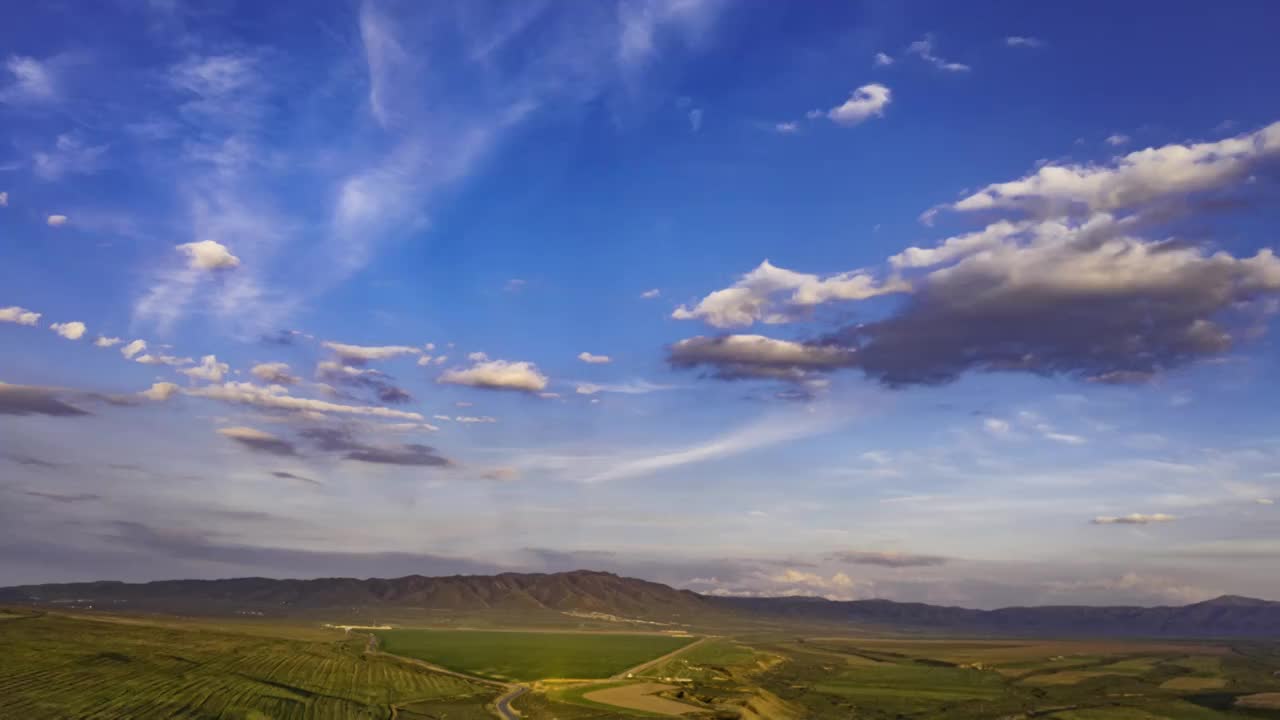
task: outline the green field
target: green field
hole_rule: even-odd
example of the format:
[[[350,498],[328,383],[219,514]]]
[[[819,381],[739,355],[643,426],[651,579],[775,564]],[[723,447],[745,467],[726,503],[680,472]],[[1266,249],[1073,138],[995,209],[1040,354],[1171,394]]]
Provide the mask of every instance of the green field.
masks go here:
[[[204,720],[328,720],[391,717],[393,705],[412,703],[419,709],[439,705],[476,710],[469,716],[456,711],[448,717],[484,717],[484,705],[496,695],[492,688],[420,668],[386,656],[364,654],[364,638],[348,640],[333,632],[329,641],[298,640],[198,629],[176,629],[171,621],[162,625],[97,621],[50,615],[32,614],[0,622],[0,717],[36,720],[70,718],[120,719],[185,718]],[[402,717],[439,717],[405,712]]]
[[[468,674],[508,681],[528,681],[549,678],[605,678],[673,651],[692,642],[692,638],[650,634],[621,634],[406,629],[377,632],[381,647],[385,652],[419,659]]]

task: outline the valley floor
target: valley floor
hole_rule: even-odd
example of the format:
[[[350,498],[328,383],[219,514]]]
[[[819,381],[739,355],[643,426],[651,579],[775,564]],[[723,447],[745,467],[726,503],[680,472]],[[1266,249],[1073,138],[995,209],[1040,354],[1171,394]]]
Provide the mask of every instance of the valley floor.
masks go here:
[[[660,633],[483,631],[321,627],[319,623],[245,622],[141,616],[110,616],[15,609],[0,614],[0,719],[179,718],[218,720],[389,718],[400,720],[505,718],[574,720],[674,716],[751,720],[889,719],[1208,720],[1235,718],[1280,718],[1280,644],[1264,642],[1181,642],[876,638],[809,631],[730,633],[692,638]]]

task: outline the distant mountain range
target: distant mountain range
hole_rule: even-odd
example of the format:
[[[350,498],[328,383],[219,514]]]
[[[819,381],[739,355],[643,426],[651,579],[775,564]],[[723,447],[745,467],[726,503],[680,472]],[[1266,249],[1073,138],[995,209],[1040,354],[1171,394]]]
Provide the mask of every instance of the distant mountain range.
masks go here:
[[[1111,607],[1065,606],[1015,607],[987,611],[884,600],[833,601],[812,597],[747,598],[706,596],[652,582],[592,570],[549,574],[505,573],[491,576],[405,577],[390,579],[329,578],[309,580],[278,580],[263,578],[164,581],[136,584],[109,581],[0,588],[0,604],[33,604],[209,614],[260,612],[271,614],[323,611],[414,609],[432,611],[526,613],[594,613],[641,620],[697,624],[735,621],[840,626],[947,633],[1043,636],[1244,637],[1280,637],[1280,603],[1230,595],[1180,607]]]

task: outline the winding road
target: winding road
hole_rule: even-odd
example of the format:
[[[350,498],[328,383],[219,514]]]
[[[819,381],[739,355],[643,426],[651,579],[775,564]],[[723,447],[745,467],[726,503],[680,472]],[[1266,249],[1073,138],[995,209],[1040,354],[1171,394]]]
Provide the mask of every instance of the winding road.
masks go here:
[[[495,706],[500,717],[506,720],[516,720],[520,717],[519,713],[510,707],[510,703],[528,691],[528,687],[517,685],[512,685],[506,693],[498,698],[495,702]]]

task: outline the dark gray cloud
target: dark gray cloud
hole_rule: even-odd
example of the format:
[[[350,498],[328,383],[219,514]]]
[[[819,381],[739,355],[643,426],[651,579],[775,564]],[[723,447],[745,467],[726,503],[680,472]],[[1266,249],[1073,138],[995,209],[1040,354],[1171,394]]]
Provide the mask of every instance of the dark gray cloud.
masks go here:
[[[352,552],[303,550],[226,542],[219,534],[198,530],[165,528],[136,522],[117,522],[105,538],[114,545],[178,560],[212,562],[238,569],[246,574],[267,572],[276,577],[394,577],[412,574],[433,575],[472,574],[491,574],[511,569],[496,564],[432,554],[392,552]],[[224,568],[211,575],[225,577],[228,571]]]
[[[934,567],[944,565],[950,562],[949,558],[932,555],[921,555],[893,552],[865,551],[851,551],[834,552],[828,557],[835,561],[849,564],[866,565],[893,568],[922,567]]]
[[[57,463],[26,455],[20,454],[5,454],[4,457],[8,460],[16,464],[28,467],[35,467],[45,469],[55,469],[63,466],[61,463]]]
[[[728,380],[751,379],[771,379],[797,381],[809,378],[813,373],[826,372],[856,366],[857,358],[851,350],[832,343],[810,343],[776,339],[757,335],[726,335],[717,337],[698,336],[678,341],[668,348],[668,362],[675,368],[706,367],[714,378]]]
[[[567,551],[545,548],[525,548],[521,551],[529,557],[529,565],[543,571],[560,572],[584,569],[607,569],[613,567],[617,561],[617,554],[610,551]]]
[[[948,383],[969,372],[1011,371],[1068,376],[1101,383],[1139,383],[1170,369],[1224,354],[1240,340],[1261,334],[1280,289],[1280,260],[1267,249],[1245,259],[1176,242],[1146,241],[1124,235],[1125,228],[1108,220],[1078,225],[1048,222],[1033,226],[1004,224],[981,238],[983,251],[948,249],[947,244],[910,256],[917,266],[944,265],[916,278],[910,298],[884,319],[856,324],[808,341],[795,342],[748,335],[690,338],[671,345],[668,360],[674,368],[707,367],[719,379],[765,378],[804,379],[816,372],[853,368],[889,387]]]
[[[66,394],[63,390],[45,387],[4,384],[0,384],[0,414],[25,416],[32,415],[41,415],[53,417],[72,417],[89,415],[90,413],[64,401],[61,397]]]
[[[37,491],[24,491],[25,494],[31,496],[49,500],[60,503],[74,503],[98,500],[102,497],[96,494],[88,493],[65,494],[61,493]]]
[[[1244,260],[1172,243],[1150,243],[1124,238],[1096,238],[1083,233],[1076,240],[1055,245],[1004,246],[931,273],[901,310],[881,321],[851,326],[823,340],[854,351],[858,366],[870,376],[890,386],[946,383],[969,371],[1022,371],[1110,382],[1139,382],[1166,370],[1228,351],[1238,337],[1251,334],[1259,317],[1247,311],[1259,298],[1280,293],[1280,262],[1267,252]]]
[[[272,471],[270,474],[276,478],[296,480],[316,485],[321,485],[324,484],[311,478],[284,471]]]
[[[447,467],[452,464],[449,460],[437,454],[432,447],[420,444],[408,444],[389,448],[369,447],[358,450],[353,450],[347,453],[343,458],[350,460],[370,463],[415,466]]]
[[[348,428],[330,427],[314,427],[302,430],[299,435],[310,440],[322,451],[343,453],[342,457],[347,460],[377,464],[432,467],[449,467],[453,465],[452,461],[438,454],[434,448],[420,444],[407,444],[386,446],[372,445],[358,440]]]
[[[404,404],[411,401],[412,397],[407,391],[395,384],[394,379],[384,372],[370,368],[362,367],[368,362],[357,357],[350,359],[343,358],[339,361],[325,361],[318,364],[316,374],[317,379],[332,386],[367,391],[380,402],[388,404]],[[350,399],[352,396],[345,393],[337,393]]]
[[[821,280],[764,263],[734,286],[709,294],[693,311],[680,307],[674,317],[703,320],[716,327],[744,327],[759,322],[778,324],[797,319],[776,309],[770,298],[797,288],[791,300],[813,308],[830,302],[860,300],[886,290],[903,299],[881,316],[798,342],[743,335],[682,340],[670,347],[669,362],[675,367],[704,367],[717,379],[790,378],[851,367],[890,387],[948,383],[969,372],[1010,371],[1063,376],[1105,383],[1135,383],[1199,360],[1217,357],[1262,332],[1280,304],[1280,259],[1267,247],[1245,257],[1215,246],[1216,221],[1225,213],[1274,206],[1280,162],[1280,122],[1256,131],[1218,141],[1151,148],[1094,165],[1048,163],[1024,178],[990,185],[946,207],[958,213],[980,212],[993,216],[985,228],[945,238],[932,247],[910,247],[889,258],[882,278],[863,270]],[[942,208],[934,208],[923,217],[930,222]]]
[[[276,346],[292,346],[304,335],[300,331],[292,330],[281,330],[275,333],[265,334],[260,337],[261,344]]]
[[[278,456],[298,456],[297,448],[289,441],[269,433],[246,427],[231,427],[217,430],[219,434],[253,451]]]

